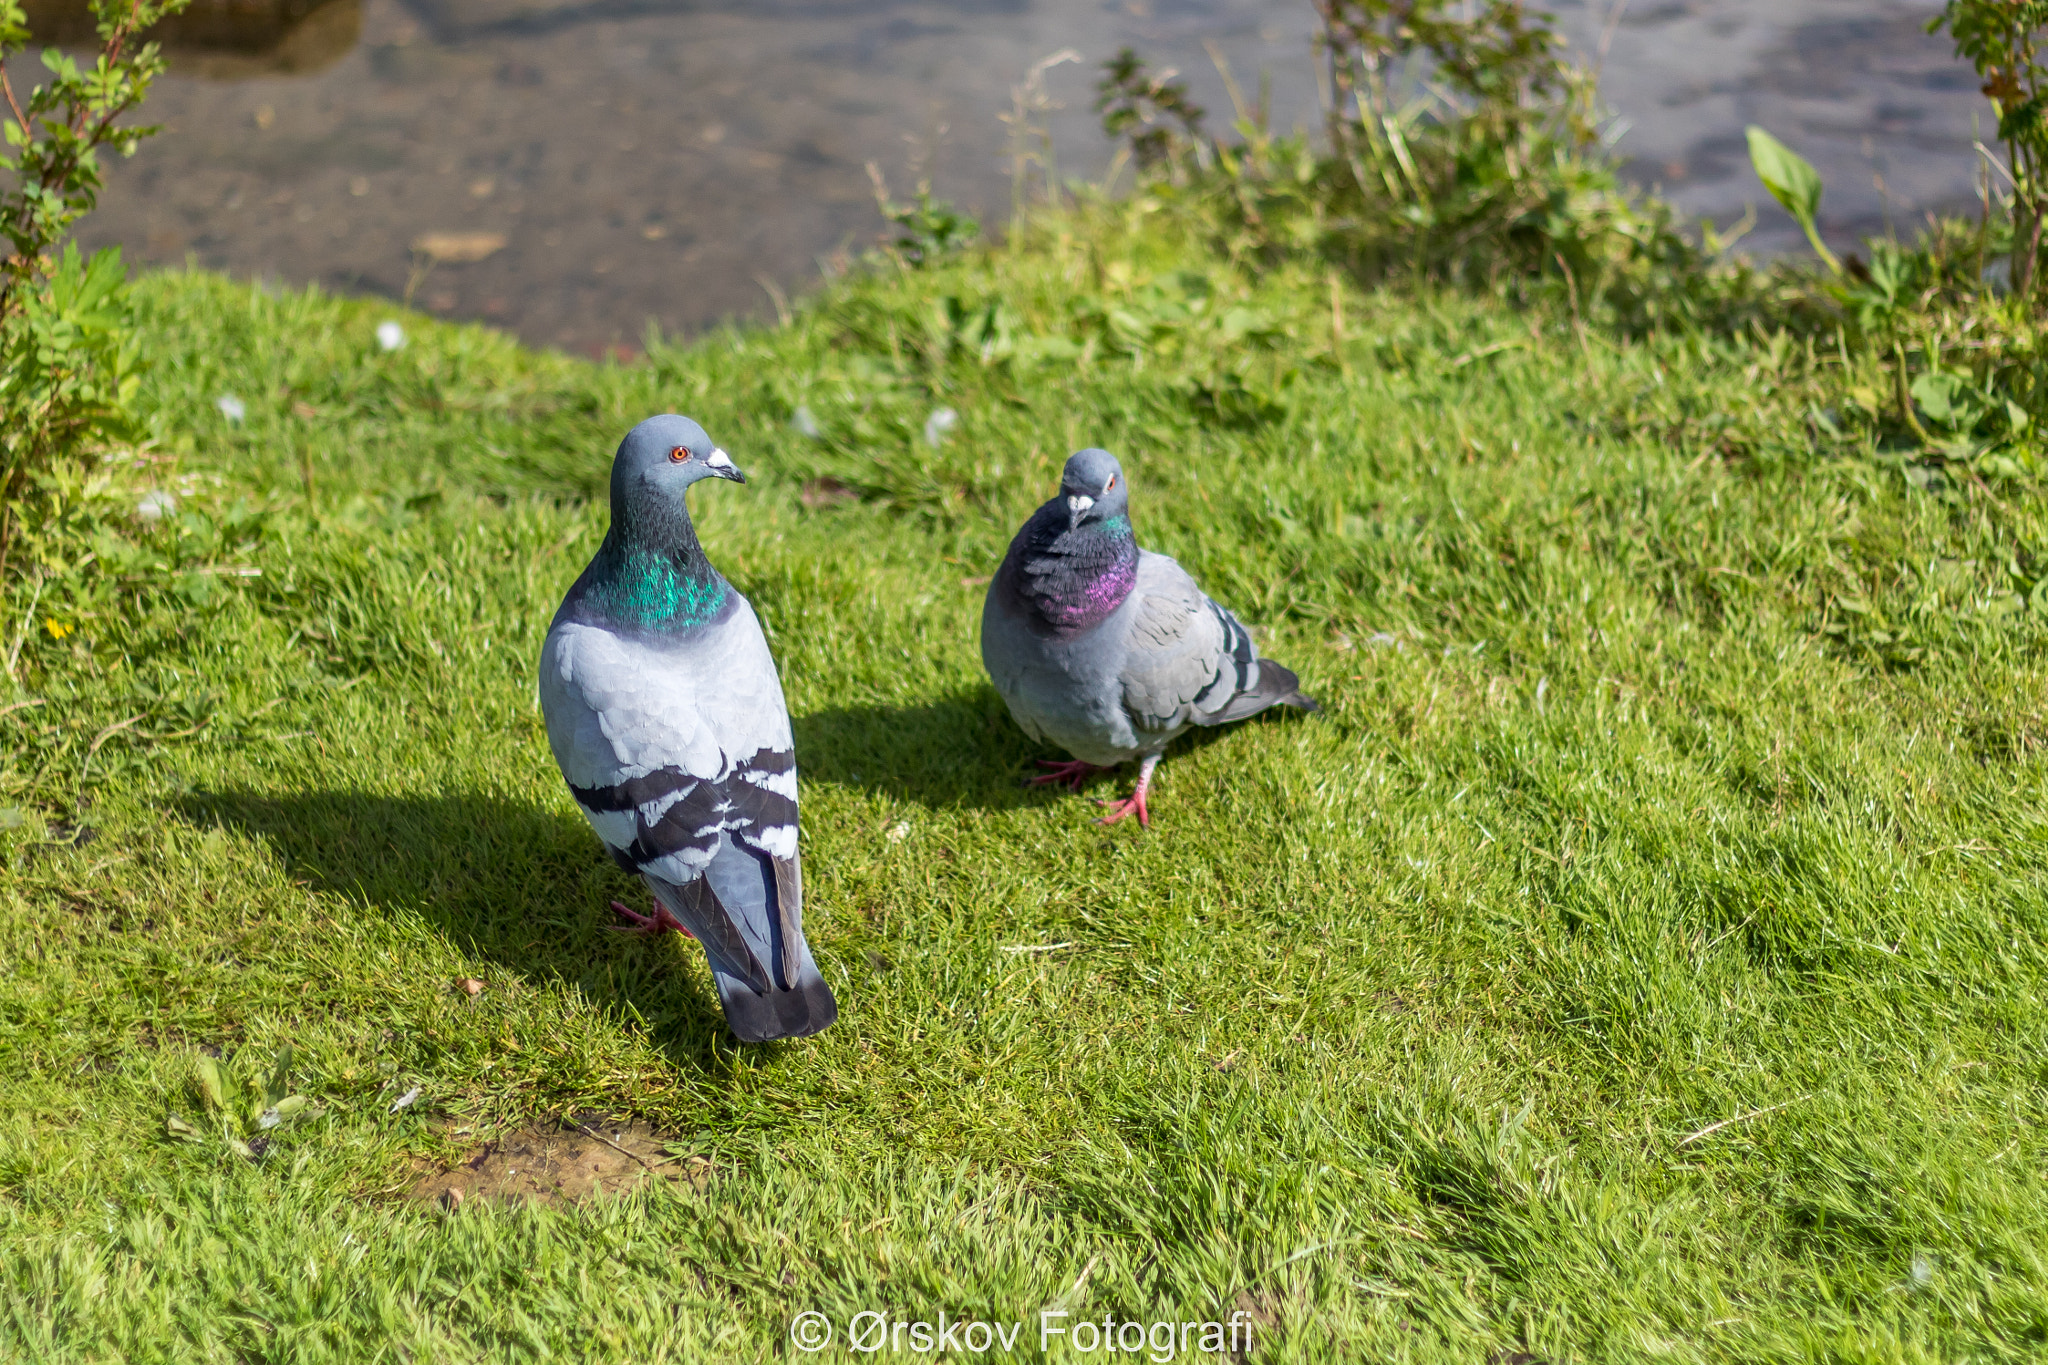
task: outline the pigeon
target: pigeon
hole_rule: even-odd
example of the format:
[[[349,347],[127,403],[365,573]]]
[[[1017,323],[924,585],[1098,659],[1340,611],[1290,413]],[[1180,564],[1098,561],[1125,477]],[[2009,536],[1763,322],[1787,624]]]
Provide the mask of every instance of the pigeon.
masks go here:
[[[703,944],[729,1027],[747,1043],[811,1035],[833,1023],[838,1009],[802,934],[796,774],[791,727],[775,664],[752,606],[706,560],[685,505],[687,487],[708,476],[745,483],[744,475],[692,419],[664,414],[634,426],[616,451],[610,479],[611,525],[597,553],[572,586],[551,623],[540,655],[539,697],[551,748],[575,801],[618,865],[642,878],[655,900],[650,916],[612,904],[637,933],[679,929]]]
[[[1245,627],[1227,609],[1207,597],[1174,559],[1139,548],[1128,513],[1128,487],[1117,459],[1105,450],[1090,448],[1071,455],[1063,470],[1060,495],[1041,506],[1017,533],[987,592],[981,625],[984,666],[1017,723],[1032,739],[1059,744],[1075,761],[1040,760],[1050,770],[1033,783],[1066,782],[1077,792],[1088,775],[1136,758],[1141,763],[1134,794],[1109,806],[1104,825],[1135,814],[1141,827],[1150,827],[1146,798],[1154,770],[1169,742],[1191,726],[1216,726],[1248,717],[1279,704],[1318,711],[1292,671],[1259,656]]]

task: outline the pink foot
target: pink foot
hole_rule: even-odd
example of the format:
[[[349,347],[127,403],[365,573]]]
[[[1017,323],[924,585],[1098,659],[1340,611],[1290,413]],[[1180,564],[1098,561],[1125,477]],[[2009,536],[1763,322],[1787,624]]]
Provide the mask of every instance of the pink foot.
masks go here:
[[[1056,783],[1067,783],[1073,792],[1078,793],[1087,778],[1107,769],[1081,761],[1038,760],[1040,765],[1051,770],[1029,779],[1027,785],[1035,786]]]
[[[1146,807],[1144,790],[1141,786],[1128,797],[1114,801],[1097,801],[1108,810],[1097,822],[1104,825],[1114,824],[1129,815],[1135,814],[1142,828],[1149,828],[1149,814]]]
[[[695,938],[685,925],[657,902],[651,915],[642,915],[614,900],[609,907],[629,923],[613,926],[614,931],[638,936],[653,937],[672,930],[683,934],[685,938]]]
[[[1127,816],[1135,814],[1142,828],[1149,828],[1149,814],[1146,804],[1146,797],[1154,770],[1159,762],[1159,755],[1150,755],[1142,760],[1138,779],[1133,793],[1128,797],[1115,801],[1097,801],[1107,808],[1107,813],[1096,822],[1107,826],[1116,823]]]

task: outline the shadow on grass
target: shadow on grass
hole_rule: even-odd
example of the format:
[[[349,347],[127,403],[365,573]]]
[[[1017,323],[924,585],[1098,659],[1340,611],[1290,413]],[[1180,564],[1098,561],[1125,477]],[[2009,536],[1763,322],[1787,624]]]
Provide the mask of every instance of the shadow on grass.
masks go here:
[[[696,945],[665,938],[648,942],[613,933],[607,903],[614,898],[641,906],[645,891],[606,859],[588,826],[575,816],[477,792],[439,796],[389,796],[357,791],[293,793],[192,793],[179,801],[180,813],[198,826],[222,825],[260,838],[271,846],[293,877],[321,891],[364,902],[395,920],[416,918],[449,940],[533,983],[558,982],[575,987],[593,1001],[622,1003],[647,1024],[651,1037],[676,1064],[712,1074],[726,1069],[720,1053],[733,1045],[714,996],[684,969],[685,953],[702,955]]]
[[[934,808],[952,807],[999,811],[1072,799],[1065,786],[1028,786],[1030,778],[1042,772],[1039,759],[1064,760],[1069,756],[1055,744],[1034,742],[1017,727],[994,688],[985,684],[930,703],[902,706],[874,705],[833,707],[793,719],[799,769],[806,782],[835,783]],[[1173,740],[1166,761],[1213,744],[1242,724],[1271,723],[1286,712],[1280,709],[1219,729],[1197,728]],[[1136,764],[1125,764],[1109,779],[1091,778],[1093,795],[1125,795],[1135,780]]]
[[[1053,756],[1018,730],[993,688],[982,684],[930,702],[900,706],[880,704],[833,707],[792,718],[799,772],[805,782],[846,786],[929,807],[1006,810],[1040,803],[1047,793],[1023,786],[1037,756]]]
[[[392,796],[354,790],[279,794],[244,791],[188,794],[178,802],[179,814],[196,825],[230,827],[268,842],[293,878],[321,891],[364,903],[396,922],[416,919],[444,938],[530,982],[567,984],[593,1000],[623,1004],[674,1062],[710,1074],[722,1074],[731,1042],[715,998],[686,967],[702,950],[667,939],[648,942],[611,933],[610,899],[643,908],[645,889],[606,859],[588,826],[572,814],[484,793]],[[1064,757],[1018,731],[993,689],[983,686],[923,705],[836,707],[798,718],[793,726],[805,781],[841,784],[932,807],[1004,810],[1074,799],[1061,787],[1026,787],[1037,758]],[[1217,731],[1176,740],[1175,753],[1215,741]],[[1128,766],[1095,792],[1128,791]]]

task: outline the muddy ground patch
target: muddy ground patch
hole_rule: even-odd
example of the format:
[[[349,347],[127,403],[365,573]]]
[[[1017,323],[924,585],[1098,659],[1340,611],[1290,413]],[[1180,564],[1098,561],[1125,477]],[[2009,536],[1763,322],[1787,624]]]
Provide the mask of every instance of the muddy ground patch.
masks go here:
[[[621,1194],[655,1181],[702,1185],[709,1178],[709,1163],[701,1157],[678,1158],[666,1151],[667,1138],[645,1123],[586,1118],[537,1121],[482,1143],[449,1165],[437,1162],[425,1167],[406,1197],[452,1209],[473,1201],[577,1204],[603,1194]]]

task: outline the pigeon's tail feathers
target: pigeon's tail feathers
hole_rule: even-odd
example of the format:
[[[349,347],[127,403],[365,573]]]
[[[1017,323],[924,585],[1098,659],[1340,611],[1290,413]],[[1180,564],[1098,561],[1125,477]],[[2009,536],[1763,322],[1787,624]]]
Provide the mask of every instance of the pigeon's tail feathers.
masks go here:
[[[753,1042],[808,1036],[825,1028],[836,1019],[836,1001],[817,970],[801,930],[801,891],[798,864],[736,841],[722,830],[713,857],[701,876],[680,886],[649,875],[647,880],[657,896],[696,936],[706,951],[729,1026],[742,1041]]]
[[[759,994],[749,984],[714,969],[714,979],[728,1025],[740,1040],[751,1043],[806,1037],[819,1032],[837,1020],[836,1000],[806,952],[795,970],[795,986],[789,989],[775,988]]]
[[[1247,718],[1276,705],[1289,705],[1311,713],[1321,710],[1318,701],[1301,692],[1298,675],[1268,658],[1256,661],[1258,678],[1253,686],[1235,696],[1220,710],[1209,715],[1197,717],[1197,723],[1211,726],[1224,724]]]

